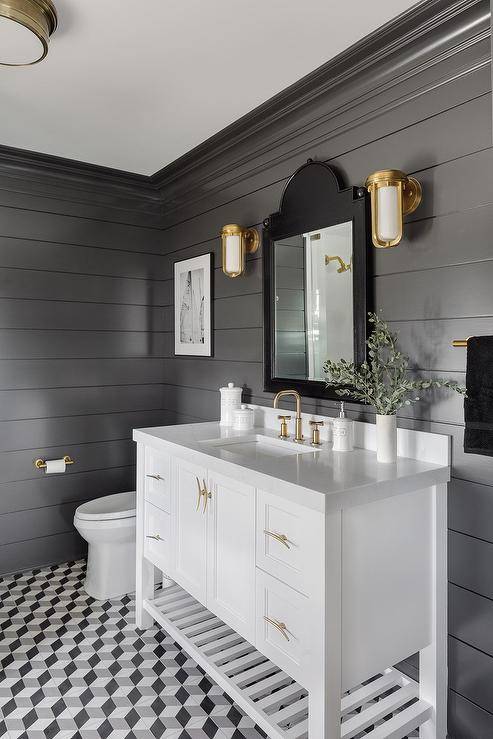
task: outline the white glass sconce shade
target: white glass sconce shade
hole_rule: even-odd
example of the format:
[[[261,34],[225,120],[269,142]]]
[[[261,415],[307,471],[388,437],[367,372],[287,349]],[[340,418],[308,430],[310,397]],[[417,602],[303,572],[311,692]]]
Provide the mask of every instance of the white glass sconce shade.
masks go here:
[[[378,215],[377,224],[378,225],[377,234],[380,241],[393,241],[402,235],[402,211],[399,194],[399,186],[384,186],[377,189],[377,211]]]

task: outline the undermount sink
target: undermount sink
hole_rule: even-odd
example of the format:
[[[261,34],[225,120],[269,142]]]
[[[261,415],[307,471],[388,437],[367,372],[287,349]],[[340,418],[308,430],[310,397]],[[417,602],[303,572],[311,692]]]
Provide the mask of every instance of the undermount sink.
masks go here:
[[[320,451],[313,447],[307,442],[304,444],[299,444],[287,439],[279,439],[259,434],[251,434],[243,436],[224,438],[225,437],[201,441],[201,445],[216,449],[236,455],[251,457],[283,457],[306,453],[312,453]]]

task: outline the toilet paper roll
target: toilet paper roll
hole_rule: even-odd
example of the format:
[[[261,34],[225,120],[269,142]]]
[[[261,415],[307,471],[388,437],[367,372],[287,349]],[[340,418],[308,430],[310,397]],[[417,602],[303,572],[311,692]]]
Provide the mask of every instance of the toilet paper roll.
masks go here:
[[[66,470],[66,463],[64,459],[50,460],[46,460],[46,474],[51,474],[64,473]]]

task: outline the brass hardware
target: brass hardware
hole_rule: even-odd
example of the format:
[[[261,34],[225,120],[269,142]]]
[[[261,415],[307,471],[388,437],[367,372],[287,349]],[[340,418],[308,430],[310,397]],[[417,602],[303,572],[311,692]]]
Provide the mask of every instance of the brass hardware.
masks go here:
[[[205,481],[203,481],[204,487],[202,490],[198,476],[196,478],[198,489],[198,496],[197,500],[196,511],[200,510],[199,509],[202,496],[206,496],[207,495],[207,491],[205,483]]]
[[[452,341],[452,346],[456,348],[461,347],[463,348],[467,348],[468,342],[468,340],[472,337],[468,337],[465,339],[456,339]]]
[[[320,432],[319,427],[324,425],[324,421],[317,421],[311,420],[309,423],[312,428],[312,435],[311,446],[321,446],[320,436]]]
[[[207,509],[208,499],[209,501],[212,497],[212,493],[211,492],[207,490],[207,488],[205,480],[203,480],[203,484],[204,488],[203,487],[204,497],[204,502],[203,513],[205,514]]]
[[[413,177],[408,176],[403,172],[399,170],[388,169],[375,172],[368,176],[365,185],[370,193],[371,199],[372,239],[375,248],[387,248],[396,246],[402,240],[403,230],[403,216],[414,212],[422,200],[422,189],[420,183]],[[398,214],[397,233],[394,239],[384,239],[379,237],[378,189],[384,187],[397,187],[398,207]]]
[[[147,535],[146,538],[148,538],[153,539],[158,541],[162,541],[162,539],[159,534],[155,534],[157,535]]]
[[[290,549],[289,542],[288,544],[289,541],[286,535],[282,534],[275,533],[268,530],[264,530],[264,534],[270,536],[281,543],[289,549]]]
[[[283,390],[278,392],[274,398],[273,403],[274,409],[277,409],[279,399],[290,395],[294,396],[296,403],[295,435],[294,441],[298,443],[304,443],[304,439],[302,431],[301,404],[301,395],[295,390]]]
[[[321,236],[321,234],[319,233],[315,234],[311,234],[310,237],[310,241],[320,240]]]
[[[222,259],[222,267],[224,274],[232,278],[240,276],[244,272],[245,266],[245,258],[247,253],[250,254],[254,253],[258,250],[260,243],[260,236],[257,230],[253,228],[244,228],[237,224],[227,224],[221,229]],[[228,237],[237,237],[238,256],[238,260],[234,270],[227,269],[227,251]]]
[[[352,256],[349,263],[345,263],[343,259],[339,255],[331,256],[325,255],[325,265],[329,265],[333,261],[337,261],[340,265],[336,272],[343,273],[352,269]]]
[[[278,420],[281,420],[281,427],[279,435],[278,434],[279,438],[284,439],[289,438],[288,424],[287,423],[290,419],[291,421],[291,416],[288,416],[278,415]]]
[[[35,460],[34,464],[37,469],[45,469],[47,466],[46,461],[42,459],[39,459]],[[65,455],[63,459],[66,465],[71,465],[75,463],[75,461],[71,459],[69,455]]]
[[[163,480],[165,479],[158,474],[146,474],[146,477],[154,479],[158,481]]]
[[[46,56],[48,52],[48,46],[50,37],[57,27],[57,12],[51,0],[0,0],[0,16],[15,22],[26,28],[38,38],[41,43],[43,50],[40,57],[32,61],[18,63],[0,62],[0,66],[29,66],[37,63],[43,60]]]
[[[286,625],[282,622],[278,622],[266,616],[264,616],[264,620],[278,630],[284,637],[287,641],[291,641],[286,633],[287,629]]]

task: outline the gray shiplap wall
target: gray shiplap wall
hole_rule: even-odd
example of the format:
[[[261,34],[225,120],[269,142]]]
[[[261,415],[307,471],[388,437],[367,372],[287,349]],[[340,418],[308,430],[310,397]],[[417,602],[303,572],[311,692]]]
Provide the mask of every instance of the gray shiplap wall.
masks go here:
[[[160,206],[139,180],[89,168],[24,156],[15,156],[5,150],[0,151],[0,573],[75,558],[84,551],[84,544],[72,527],[74,509],[86,499],[134,488],[134,446],[131,440],[132,427],[165,423],[171,419],[163,410],[165,389],[162,383],[162,356],[167,352],[168,338],[162,332],[164,307],[170,301],[169,282],[164,282],[160,232],[155,227]],[[64,475],[48,476],[33,467],[36,457],[57,458],[67,453],[77,462]]]
[[[376,303],[422,372],[464,380],[466,351],[450,347],[452,339],[493,332],[493,150],[492,145],[489,4],[486,0],[447,3],[436,1],[417,9],[401,23],[399,43],[387,28],[361,47],[356,58],[337,61],[306,84],[293,89],[158,175],[166,205],[164,237],[167,274],[171,282],[173,261],[213,250],[216,256],[215,283],[215,355],[212,359],[172,358],[171,333],[164,368],[165,408],[183,422],[218,418],[218,387],[230,379],[244,385],[247,399],[265,403],[272,397],[263,391],[262,342],[262,250],[249,259],[246,276],[236,280],[227,279],[220,270],[218,232],[225,222],[259,225],[276,208],[287,177],[310,156],[334,164],[348,184],[361,184],[372,170],[395,166],[416,175],[423,185],[424,202],[408,221],[405,239],[397,249],[374,252],[373,281]],[[402,414],[400,424],[453,436],[453,480],[450,491],[450,735],[456,739],[486,739],[493,736],[493,525],[493,458],[463,454],[463,411],[460,397],[441,392]],[[334,403],[304,399],[304,407],[312,411],[335,413]],[[371,413],[353,405],[352,417],[372,419]]]

